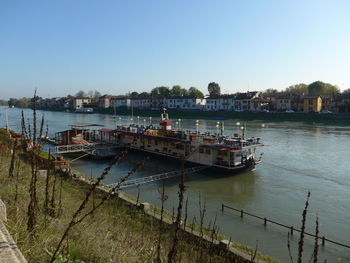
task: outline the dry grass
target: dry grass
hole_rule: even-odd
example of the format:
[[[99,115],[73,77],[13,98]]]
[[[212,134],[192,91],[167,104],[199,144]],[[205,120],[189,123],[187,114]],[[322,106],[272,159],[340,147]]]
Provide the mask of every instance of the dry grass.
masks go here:
[[[63,257],[82,260],[88,262],[155,262],[157,253],[159,222],[151,217],[146,215],[140,210],[119,199],[113,198],[106,201],[102,207],[84,221],[73,228],[63,246]],[[22,152],[17,198],[15,202],[15,179],[7,177],[11,157],[10,150],[3,148],[0,152],[0,161],[1,165],[0,176],[0,196],[6,204],[8,209],[8,228],[22,252],[29,262],[47,262],[51,259],[47,251],[53,251],[76,210],[84,198],[90,186],[63,176],[57,176],[57,185],[62,185],[62,214],[58,217],[53,218],[44,214],[45,184],[45,177],[38,176],[37,192],[39,204],[38,223],[34,240],[30,239],[27,230],[27,209],[29,198],[29,188],[31,172],[30,162],[25,161],[26,157]],[[180,262],[194,262],[200,252],[203,262],[239,262],[228,253],[223,250],[219,250],[207,242],[200,242],[186,234],[180,233],[178,248]],[[164,224],[163,228],[160,258],[162,262],[166,262],[167,255],[172,245],[172,228]],[[93,200],[97,204],[105,193],[95,192]],[[91,209],[93,205],[92,201],[87,204],[87,209]],[[0,142],[4,143],[5,138],[0,135]]]

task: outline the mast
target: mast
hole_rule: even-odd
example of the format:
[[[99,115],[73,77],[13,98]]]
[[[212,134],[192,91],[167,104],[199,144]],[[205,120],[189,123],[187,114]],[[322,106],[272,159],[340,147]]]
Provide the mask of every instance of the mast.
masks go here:
[[[6,122],[6,130],[8,131],[9,130],[8,117],[8,109],[10,108],[6,108],[5,110]]]
[[[116,103],[114,103],[114,117],[115,123],[115,127],[117,127],[117,123],[116,110]]]
[[[134,105],[131,105],[132,115],[132,121],[134,119],[133,106]]]

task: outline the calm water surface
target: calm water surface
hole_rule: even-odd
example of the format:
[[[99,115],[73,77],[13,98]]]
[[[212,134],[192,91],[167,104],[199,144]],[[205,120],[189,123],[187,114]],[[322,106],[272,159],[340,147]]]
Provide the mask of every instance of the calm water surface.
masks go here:
[[[228,210],[221,214],[222,203],[289,225],[300,228],[302,212],[308,191],[311,191],[307,230],[313,232],[317,215],[320,222],[320,235],[350,246],[350,127],[316,126],[292,123],[265,123],[265,127],[256,122],[247,122],[248,136],[261,136],[265,143],[271,145],[262,149],[264,156],[263,164],[257,166],[255,171],[227,177],[216,173],[204,172],[186,178],[189,218],[199,218],[199,194],[206,203],[206,216],[207,224],[217,216],[217,223],[220,227],[220,233],[245,245],[255,247],[257,242],[260,251],[286,262],[290,262],[287,247],[287,230],[275,225],[268,225],[265,229],[262,222],[246,217],[241,221],[238,213]],[[57,112],[43,112],[50,128],[50,137],[56,132],[67,128],[68,124],[75,122],[85,122],[102,124],[111,128],[115,125],[115,118],[109,115],[93,114],[89,115]],[[151,156],[142,170],[136,174],[134,178],[146,176],[166,171],[178,170],[180,165],[176,162]],[[350,249],[344,248],[327,243],[320,253],[321,263],[325,258],[329,262],[335,262],[336,258],[342,258],[344,262],[350,262]],[[132,153],[128,159],[113,169],[106,182],[111,183],[115,182],[145,156],[139,153]],[[106,165],[108,161],[77,160],[72,167],[88,175],[98,176]],[[140,199],[160,206],[160,195],[161,181],[140,186]],[[173,178],[166,182],[166,193],[169,197],[164,206],[171,212],[177,205],[177,179]],[[20,109],[8,109],[10,129],[18,129],[20,122]],[[200,130],[216,132],[216,120],[200,120]],[[225,134],[231,134],[237,131],[236,120],[225,121]],[[194,129],[196,120],[181,120],[181,127],[185,129]],[[307,259],[311,254],[313,243],[312,238],[306,238],[306,247]],[[296,252],[298,235],[294,235],[291,246]],[[1,108],[1,126],[4,126],[5,114],[4,108]],[[121,116],[123,124],[129,123],[131,117]],[[137,188],[125,190],[130,194],[137,195]],[[30,118],[30,111],[25,110],[26,116]],[[144,118],[140,118],[141,125]],[[119,117],[116,122],[120,123]]]

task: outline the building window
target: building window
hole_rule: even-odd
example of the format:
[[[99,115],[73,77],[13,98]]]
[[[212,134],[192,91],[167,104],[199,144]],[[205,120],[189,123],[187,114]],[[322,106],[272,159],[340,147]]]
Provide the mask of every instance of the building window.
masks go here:
[[[309,99],[309,103],[308,101],[309,105],[313,105],[313,100],[311,99]]]

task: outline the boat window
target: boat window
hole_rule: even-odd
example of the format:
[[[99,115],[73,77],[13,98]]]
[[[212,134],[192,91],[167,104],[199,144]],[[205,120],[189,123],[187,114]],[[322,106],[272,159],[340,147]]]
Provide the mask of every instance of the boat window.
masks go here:
[[[217,153],[221,156],[227,156],[227,151],[220,151]]]
[[[185,147],[181,144],[176,144],[176,149],[178,149],[183,150],[184,148]]]

